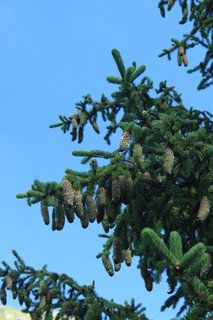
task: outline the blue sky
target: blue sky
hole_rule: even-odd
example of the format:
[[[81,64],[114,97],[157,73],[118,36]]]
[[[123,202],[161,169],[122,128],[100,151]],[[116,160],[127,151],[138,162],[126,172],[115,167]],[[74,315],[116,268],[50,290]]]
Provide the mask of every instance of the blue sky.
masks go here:
[[[102,149],[106,151],[113,151],[118,148],[121,135],[121,130],[116,133],[110,146],[103,140],[107,124],[101,123],[101,134],[97,135],[89,125],[86,129],[83,143],[72,142],[69,134],[65,135],[58,129],[48,129],[49,125],[57,122],[59,114],[68,115],[76,112],[75,105],[85,94],[90,93],[94,99],[98,100],[103,92],[109,97],[116,87],[106,81],[107,75],[119,75],[111,55],[112,48],[119,49],[127,67],[135,60],[137,65],[145,64],[147,68],[145,74],[153,79],[156,88],[160,81],[164,80],[182,94],[184,106],[212,112],[212,87],[200,92],[196,89],[200,79],[200,74],[187,75],[185,67],[178,68],[176,53],[172,56],[172,61],[168,63],[167,58],[158,58],[158,54],[165,48],[170,47],[170,37],[181,39],[181,35],[190,29],[188,24],[182,26],[177,23],[181,18],[181,11],[179,7],[166,14],[166,19],[161,18],[157,5],[158,1],[148,0],[73,1],[69,0],[58,1],[54,0],[0,0],[0,118],[1,182],[0,186],[1,204],[0,259],[13,265],[14,257],[11,250],[16,249],[27,264],[39,269],[46,263],[48,270],[67,274],[72,277],[80,284],[90,284],[95,280],[97,293],[101,296],[121,303],[134,297],[137,303],[141,302],[146,308],[146,315],[152,320],[168,320],[175,316],[176,310],[170,310],[160,313],[160,307],[169,296],[165,277],[160,285],[154,285],[152,292],[147,292],[137,267],[138,257],[134,258],[131,268],[122,265],[121,270],[111,278],[103,268],[101,260],[95,257],[101,251],[104,240],[97,237],[98,233],[103,233],[101,226],[94,223],[87,230],[82,229],[78,219],[72,224],[67,223],[61,232],[52,232],[51,226],[45,226],[42,220],[39,204],[29,208],[25,200],[16,199],[16,194],[27,191],[35,178],[44,181],[61,181],[66,168],[77,170],[87,170],[89,166],[80,164],[81,158],[72,156],[72,150],[81,150]],[[192,67],[202,59],[204,53],[200,47],[188,53],[189,67]],[[8,296],[8,306],[20,307],[17,301]]]

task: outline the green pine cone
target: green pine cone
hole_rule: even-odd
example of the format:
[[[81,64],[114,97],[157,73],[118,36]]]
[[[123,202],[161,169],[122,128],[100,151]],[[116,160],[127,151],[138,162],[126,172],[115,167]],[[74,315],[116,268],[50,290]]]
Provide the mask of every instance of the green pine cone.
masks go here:
[[[85,112],[81,110],[80,115],[80,125],[83,126],[86,124],[87,120],[87,116],[86,112]]]
[[[98,225],[100,222],[102,222],[102,221],[104,217],[104,213],[105,213],[104,209],[102,209],[98,208],[97,211],[97,219],[96,217]]]
[[[110,224],[114,222],[115,222],[117,216],[119,212],[119,206],[115,204],[114,204],[110,201],[112,200],[107,197],[106,202],[105,212],[107,216],[108,220]]]
[[[69,223],[72,223],[73,222],[75,217],[74,214],[74,208],[72,207],[68,207],[64,206],[65,215]]]
[[[64,210],[62,206],[63,205],[58,204],[57,206],[56,204],[55,211],[55,215],[56,225],[56,229],[59,231],[63,229],[65,222],[65,215]]]
[[[140,171],[144,171],[144,162],[142,154],[142,146],[138,143],[134,145],[133,150],[133,159],[136,165],[136,166],[139,170]]]
[[[73,206],[74,196],[71,183],[66,179],[63,179],[62,184],[62,191],[65,205],[68,207],[72,207]]]
[[[3,305],[6,305],[6,301],[7,303],[6,298],[6,292],[5,287],[5,283],[4,281],[1,287],[0,294],[0,298]]]
[[[132,201],[133,193],[133,182],[131,178],[132,177],[130,177],[126,179],[125,189],[124,204],[126,204],[130,203],[131,199]]]
[[[112,197],[112,201],[114,204],[118,204],[120,202],[121,196],[121,192],[120,183],[118,179],[116,179],[112,181],[111,191]]]
[[[88,213],[86,207],[83,207],[83,215],[80,219],[80,220],[82,227],[82,228],[86,229],[87,228],[89,224]]]
[[[115,264],[117,264],[121,261],[122,255],[122,242],[120,238],[116,236],[114,236],[113,241],[113,260]]]
[[[56,219],[55,208],[54,206],[52,213],[52,231],[55,231],[56,229]]]
[[[100,131],[96,122],[97,121],[92,121],[91,119],[90,123],[91,123],[93,128],[95,131],[95,132],[99,134],[100,132]]]
[[[168,0],[168,6],[167,10],[171,10],[171,9],[174,4],[174,0]]]
[[[79,126],[78,135],[78,143],[81,143],[83,140],[83,127],[81,126]]]
[[[9,291],[12,287],[12,278],[8,275],[6,279],[6,287]]]
[[[108,256],[107,255],[103,253],[102,256],[102,261],[106,271],[107,271],[110,276],[113,276],[114,274],[113,267]]]
[[[92,197],[92,195],[87,195],[86,198],[86,203],[87,209],[89,220],[92,224],[95,220],[97,215],[97,209],[94,201]]]
[[[46,225],[49,225],[49,214],[48,207],[45,200],[41,200],[41,212],[43,220]]]
[[[120,175],[119,178],[120,189],[121,197],[120,195],[121,199],[120,198],[121,202],[124,202],[125,197],[126,181],[126,177],[124,175]]]

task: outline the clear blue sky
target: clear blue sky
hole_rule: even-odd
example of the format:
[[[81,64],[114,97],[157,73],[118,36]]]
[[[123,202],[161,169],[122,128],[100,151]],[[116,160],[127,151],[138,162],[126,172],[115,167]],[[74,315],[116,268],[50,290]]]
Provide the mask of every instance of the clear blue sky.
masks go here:
[[[138,65],[143,64],[147,65],[146,74],[152,78],[156,87],[161,80],[167,80],[168,84],[175,87],[178,92],[182,92],[183,104],[188,108],[192,106],[198,109],[212,111],[212,87],[200,92],[196,89],[200,79],[200,74],[187,75],[185,67],[178,68],[176,53],[172,56],[172,61],[168,63],[167,58],[158,58],[158,54],[165,48],[170,47],[170,37],[181,39],[181,34],[189,31],[189,25],[180,26],[178,22],[181,18],[181,11],[179,7],[168,14],[166,19],[161,18],[157,5],[158,1],[144,0],[73,1],[69,0],[58,1],[54,0],[0,0],[0,142],[1,158],[0,175],[1,179],[0,190],[1,200],[0,259],[13,265],[12,249],[16,249],[27,264],[39,269],[46,263],[49,271],[63,272],[74,278],[80,284],[91,284],[95,279],[97,293],[101,296],[121,303],[134,297],[137,303],[141,302],[146,308],[146,315],[152,320],[170,320],[177,312],[171,309],[161,314],[160,307],[168,296],[168,288],[165,278],[160,285],[155,285],[151,293],[146,291],[143,280],[137,267],[138,257],[134,257],[132,267],[123,266],[111,279],[103,268],[101,260],[95,257],[101,251],[104,240],[99,238],[97,234],[103,232],[101,226],[94,223],[83,231],[77,217],[72,225],[67,223],[61,232],[52,232],[51,226],[45,226],[42,220],[39,204],[29,208],[25,200],[16,200],[16,194],[29,190],[34,179],[45,181],[61,181],[66,168],[77,170],[87,170],[88,166],[80,165],[81,158],[72,156],[72,150],[102,149],[113,152],[118,147],[122,131],[118,131],[110,147],[102,140],[106,131],[104,123],[101,127],[101,134],[97,135],[88,125],[83,143],[72,142],[69,134],[65,135],[58,129],[48,129],[49,124],[57,122],[59,114],[76,113],[75,102],[80,101],[83,95],[90,93],[97,101],[103,92],[109,97],[116,87],[106,82],[106,76],[119,74],[111,55],[111,50],[115,47],[119,49],[127,67],[134,59]],[[204,55],[200,48],[188,53],[189,67],[193,67]],[[17,301],[8,296],[8,306],[20,307]]]

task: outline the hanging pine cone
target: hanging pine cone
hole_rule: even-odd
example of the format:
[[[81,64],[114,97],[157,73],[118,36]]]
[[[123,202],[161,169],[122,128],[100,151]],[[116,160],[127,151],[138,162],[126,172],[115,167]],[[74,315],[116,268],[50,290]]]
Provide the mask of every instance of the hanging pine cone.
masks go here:
[[[181,66],[183,61],[184,54],[185,52],[183,47],[181,45],[178,50],[178,66]]]
[[[3,305],[6,305],[6,292],[5,288],[6,284],[4,281],[1,287],[0,296],[1,301]]]
[[[164,158],[163,167],[165,172],[169,174],[171,174],[172,169],[174,164],[174,155],[173,151],[169,148],[166,148],[164,152]]]
[[[97,190],[96,197],[97,212],[98,210],[97,215],[97,222],[99,223],[103,220],[104,216],[104,210],[106,203],[106,192],[105,188],[101,187]]]
[[[49,214],[48,207],[45,200],[41,200],[41,212],[44,223],[47,225],[49,224]]]
[[[145,286],[148,292],[149,290],[149,292],[152,291],[153,285],[153,280],[150,274],[149,272],[145,278]]]
[[[116,204],[118,204],[120,201],[121,195],[121,191],[120,184],[118,179],[116,179],[112,181],[111,191],[112,197],[112,202]]]
[[[19,304],[22,305],[24,300],[24,294],[22,290],[24,289],[20,288],[22,289],[19,288],[18,295]]]
[[[126,204],[130,203],[131,199],[132,201],[133,193],[133,182],[131,178],[132,177],[130,177],[126,179],[125,191],[124,204]]]
[[[96,196],[97,207],[103,209],[104,209],[104,208],[106,205],[106,191],[104,187],[100,187],[97,191]]]
[[[13,299],[16,299],[17,297],[17,293],[16,289],[13,289],[12,287],[12,295]]]
[[[92,224],[95,220],[97,215],[97,209],[94,201],[92,197],[92,195],[87,195],[86,198],[86,203],[87,209],[89,220]]]
[[[121,194],[120,198],[121,202],[124,202],[125,195],[126,181],[126,177],[123,175],[119,175],[120,192]]]
[[[108,256],[104,253],[102,255],[102,261],[106,271],[107,271],[110,276],[113,276],[114,274],[113,267]]]
[[[126,130],[125,129],[121,137],[119,150],[122,151],[124,151],[127,147],[129,143],[130,137],[130,132]]]
[[[88,227],[89,223],[88,214],[87,215],[86,209],[84,209],[84,213],[82,217],[80,218],[81,224],[84,229]]]
[[[106,205],[105,210],[105,212],[107,216],[109,222],[111,225],[114,221],[115,223],[116,218],[119,213],[119,206],[115,204],[112,203],[110,199],[110,198],[107,197]]]
[[[74,214],[74,207],[68,207],[64,206],[64,209],[65,215],[69,223],[72,223],[73,222],[75,217]]]
[[[131,266],[132,262],[132,256],[130,248],[126,249],[124,252],[124,256],[125,262],[127,266]]]
[[[57,206],[56,204],[55,211],[55,215],[56,225],[56,229],[59,231],[63,229],[65,222],[65,215],[64,210],[62,206],[63,205],[58,204]]]
[[[72,207],[73,205],[74,196],[72,186],[70,182],[66,179],[63,179],[62,184],[62,190],[63,194],[64,202],[67,207]]]
[[[198,212],[197,219],[202,221],[206,219],[209,213],[210,209],[210,204],[207,196],[203,196],[201,200],[200,207]]]
[[[74,202],[75,212],[79,219],[81,219],[82,218],[84,213],[84,209],[82,199],[82,194],[80,190],[74,190]]]
[[[74,133],[77,129],[78,124],[76,119],[74,118],[72,118],[72,129],[71,133],[74,134]]]
[[[183,58],[183,60],[184,66],[188,66],[188,60],[186,55],[184,53]]]
[[[133,159],[136,165],[139,170],[139,171],[143,171],[144,169],[144,162],[142,152],[142,146],[138,143],[134,145],[133,150]]]
[[[74,118],[72,118],[72,129],[70,133],[72,136],[72,141],[75,141],[77,137],[77,130],[78,124],[76,119]]]
[[[116,236],[114,236],[113,241],[113,260],[115,264],[117,264],[121,261],[122,253],[122,242],[120,238]]]
[[[97,216],[97,223],[99,223],[103,221],[104,215],[104,209],[98,209]]]
[[[9,291],[12,287],[12,278],[8,275],[6,279],[6,287]]]
[[[47,290],[46,295],[46,300],[47,304],[51,304],[52,302],[52,296],[50,290]]]
[[[99,128],[96,121],[94,120],[89,119],[90,122],[92,126],[95,131],[95,132],[99,134],[100,132]]]
[[[30,312],[30,315],[32,320],[36,320],[37,318],[37,313],[35,311],[31,311],[33,312]]]
[[[168,6],[167,10],[171,10],[171,9],[174,4],[174,0],[168,0]]]
[[[121,263],[120,262],[118,263],[114,263],[114,269],[117,273],[119,271],[121,267]]]
[[[52,231],[55,231],[56,229],[56,217],[55,212],[55,208],[54,206],[52,213]]]

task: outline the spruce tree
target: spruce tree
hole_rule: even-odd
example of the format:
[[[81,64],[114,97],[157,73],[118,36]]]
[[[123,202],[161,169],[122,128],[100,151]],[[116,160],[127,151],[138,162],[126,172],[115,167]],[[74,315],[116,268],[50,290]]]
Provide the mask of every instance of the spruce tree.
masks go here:
[[[125,264],[130,268],[133,256],[139,258],[138,267],[147,290],[152,291],[153,282],[159,283],[163,272],[166,271],[171,297],[166,300],[161,310],[176,306],[180,298],[184,298],[184,304],[177,313],[177,317],[187,310],[184,320],[213,319],[213,270],[212,266],[213,250],[213,218],[212,214],[213,200],[213,115],[208,112],[185,108],[180,94],[172,87],[168,87],[166,81],[160,83],[153,94],[153,81],[145,74],[145,65],[137,66],[135,61],[127,68],[118,49],[112,49],[112,55],[118,70],[117,75],[107,77],[108,82],[114,84],[116,88],[110,100],[103,94],[98,102],[88,95],[76,104],[76,112],[68,116],[60,115],[58,123],[50,125],[50,128],[60,127],[63,133],[70,133],[73,141],[80,143],[84,140],[84,128],[90,124],[96,133],[101,133],[96,119],[99,113],[108,124],[105,139],[109,145],[111,137],[120,127],[123,131],[118,148],[110,153],[101,150],[81,151],[73,151],[73,156],[82,157],[81,163],[90,165],[88,172],[80,172],[66,168],[65,175],[60,182],[42,182],[36,179],[29,190],[16,196],[20,198],[26,198],[29,206],[40,202],[42,220],[55,231],[61,231],[66,223],[74,223],[74,219],[79,219],[83,228],[89,228],[90,223],[102,224],[103,234],[98,235],[106,239],[103,249],[97,256],[101,260],[106,271],[111,277]],[[148,320],[141,305],[135,305],[134,299],[128,304],[121,305],[98,296],[95,290],[95,285],[81,286],[68,275],[48,271],[46,265],[40,270],[36,270],[26,264],[17,252],[12,250],[16,260],[14,269],[3,260],[0,275],[2,280],[0,296],[3,306],[7,303],[7,290],[11,291],[14,299],[18,299],[20,304],[25,306],[24,312],[29,312],[32,319],[53,319],[53,310],[60,309],[55,319],[135,319]],[[164,49],[160,56],[167,55],[169,59],[173,51],[177,51],[178,66],[187,65],[187,50],[201,44],[206,50],[205,60],[189,72],[200,70],[202,77],[198,89],[204,89],[212,84],[213,66],[212,57],[213,53],[213,8],[212,1],[185,1],[178,1],[183,13],[181,25],[189,19],[194,22],[193,29],[180,41],[172,38],[173,44],[172,49]],[[160,0],[159,5],[161,15],[165,17],[165,7],[170,11],[177,2]],[[108,159],[108,165],[100,166],[98,162],[100,158]],[[118,122],[117,115],[122,110],[122,118]],[[140,80],[139,84],[135,84],[135,79]]]

